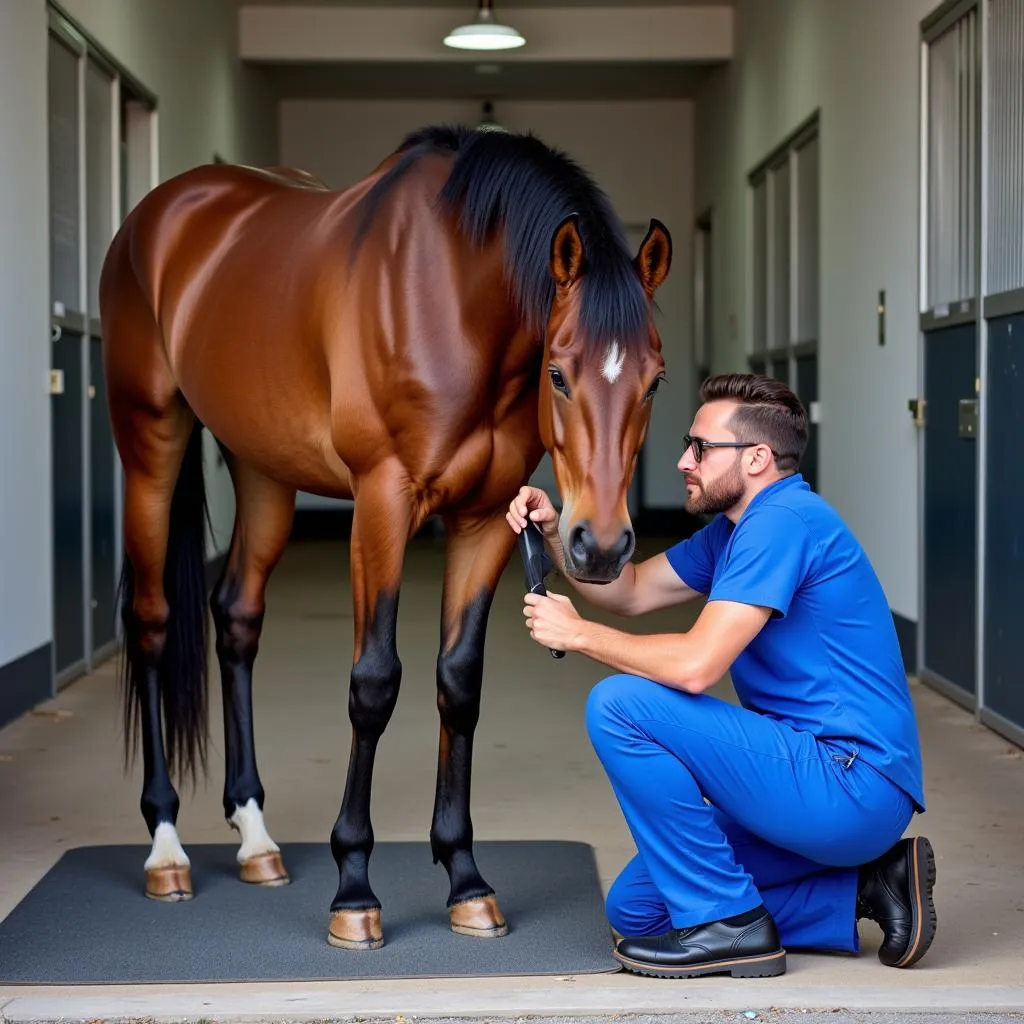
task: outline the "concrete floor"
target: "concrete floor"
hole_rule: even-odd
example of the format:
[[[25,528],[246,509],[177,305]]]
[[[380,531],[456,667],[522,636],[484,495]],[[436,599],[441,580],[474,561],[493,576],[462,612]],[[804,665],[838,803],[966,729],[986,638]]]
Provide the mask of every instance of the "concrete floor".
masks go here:
[[[205,1017],[220,1020],[411,1017],[716,1013],[783,1010],[1012,1011],[1024,1006],[1024,756],[944,698],[911,681],[920,717],[930,811],[909,829],[931,837],[938,857],[938,936],[926,959],[912,971],[887,970],[875,959],[879,933],[863,921],[864,951],[859,958],[790,954],[788,974],[776,979],[669,981],[618,974],[566,977],[253,985],[48,988],[0,987],[0,1020],[142,1017],[164,1020]],[[474,827],[478,838],[559,838],[591,842],[606,886],[634,849],[582,726],[584,701],[604,667],[572,655],[557,663],[528,639],[521,618],[522,576],[514,560],[494,601],[487,653],[485,691],[473,780]],[[347,690],[352,637],[346,546],[305,543],[291,546],[271,583],[263,644],[256,670],[256,732],[270,833],[279,841],[326,841],[338,810],[348,753]],[[6,915],[67,847],[84,844],[147,841],[138,807],[138,772],[126,779],[121,770],[114,662],[0,732],[0,918]],[[400,607],[399,648],[405,669],[398,707],[379,751],[372,821],[378,840],[425,840],[432,807],[437,736],[434,681],[441,560],[440,545],[426,538],[411,547]],[[222,818],[219,695],[212,692],[213,775],[204,789],[183,796],[179,826],[184,844],[234,840]],[[666,611],[632,627],[652,631],[691,621]]]

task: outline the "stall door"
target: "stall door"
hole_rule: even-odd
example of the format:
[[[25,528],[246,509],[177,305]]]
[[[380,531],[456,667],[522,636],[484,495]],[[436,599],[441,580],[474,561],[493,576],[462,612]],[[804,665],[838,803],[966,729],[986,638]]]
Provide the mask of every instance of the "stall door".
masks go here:
[[[986,525],[984,668],[984,707],[1019,729],[1024,729],[1024,676],[1020,648],[1024,602],[1024,474],[1020,470],[1020,442],[1024,435],[1024,313],[992,320],[988,326],[989,346],[986,431],[987,499],[985,506]]]
[[[977,514],[976,509],[977,449],[976,432],[968,432],[975,394],[976,364],[976,326],[972,323],[928,332],[925,339],[924,511],[923,674],[972,700],[976,689],[976,618]]]
[[[987,371],[983,386],[985,415],[985,552],[984,563],[982,720],[1024,745],[1024,670],[1019,645],[1024,617],[1024,475],[1021,471],[1020,443],[1024,435],[1024,0],[989,0],[989,54],[989,145],[985,299],[987,323]]]
[[[48,91],[49,125],[50,268],[53,336],[51,351],[51,463],[53,486],[52,524],[53,528],[54,656],[58,681],[83,669],[87,657],[85,526],[85,472],[83,446],[85,379],[84,331],[86,322],[85,300],[82,278],[84,229],[80,195],[84,174],[81,164],[79,139],[82,110],[79,77],[81,56],[68,41],[52,33],[49,39]]]
[[[921,314],[922,404],[912,403],[922,435],[922,500],[920,677],[971,709],[977,706],[978,618],[978,486],[979,268],[978,264],[979,190],[980,41],[977,4],[966,2],[955,9],[944,8],[925,29],[926,86],[923,97],[925,221],[922,279],[925,302]]]
[[[115,173],[117,92],[114,77],[107,69],[90,59],[85,64],[86,133],[85,142],[86,168],[87,276],[89,323],[87,403],[88,407],[88,492],[90,664],[95,664],[112,651],[116,633],[115,604],[117,576],[115,495],[118,482],[115,470],[115,449],[104,390],[99,305],[99,278],[115,225]]]
[[[154,102],[92,45],[85,35],[59,12],[51,10],[48,49],[51,322],[53,337],[51,356],[51,463],[53,479],[53,624],[56,684],[60,687],[114,653],[118,625],[115,604],[120,548],[121,475],[106,403],[98,296],[100,275],[110,241],[125,212],[125,201],[136,202],[153,183]]]

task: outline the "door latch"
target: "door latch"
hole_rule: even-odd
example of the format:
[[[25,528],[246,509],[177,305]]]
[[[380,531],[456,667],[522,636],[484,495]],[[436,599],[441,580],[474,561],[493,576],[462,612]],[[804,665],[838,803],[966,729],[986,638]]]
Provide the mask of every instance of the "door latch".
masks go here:
[[[958,437],[972,439],[977,436],[978,414],[978,399],[961,399],[958,404]]]
[[[914,424],[917,428],[923,428],[925,425],[925,399],[921,398],[913,398],[908,401],[908,408],[912,415]]]
[[[49,393],[52,395],[58,395],[63,394],[65,389],[64,376],[64,371],[60,369],[51,369],[49,375]]]

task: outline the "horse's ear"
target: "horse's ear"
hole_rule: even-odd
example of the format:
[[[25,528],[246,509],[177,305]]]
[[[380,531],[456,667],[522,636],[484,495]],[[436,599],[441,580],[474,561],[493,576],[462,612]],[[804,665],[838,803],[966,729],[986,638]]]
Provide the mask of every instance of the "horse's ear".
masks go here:
[[[644,288],[652,296],[668,275],[672,259],[672,243],[670,233],[663,223],[652,218],[647,234],[640,246],[634,262]]]
[[[552,276],[559,286],[565,288],[572,284],[579,276],[582,269],[584,254],[582,241],[578,228],[578,215],[574,213],[566,217],[557,228],[552,239],[550,262]]]

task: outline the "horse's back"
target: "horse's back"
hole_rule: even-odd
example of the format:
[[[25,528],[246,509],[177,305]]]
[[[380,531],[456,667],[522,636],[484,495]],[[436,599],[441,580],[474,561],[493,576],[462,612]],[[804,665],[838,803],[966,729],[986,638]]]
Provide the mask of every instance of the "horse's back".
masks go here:
[[[108,254],[102,284],[104,334],[108,367],[128,387],[148,389],[155,375],[169,378],[201,420],[227,445],[277,477],[290,469],[318,488],[338,486],[339,466],[325,466],[324,444],[329,442],[329,391],[316,312],[317,266],[324,264],[326,242],[317,240],[316,226],[343,193],[333,192],[306,172],[289,169],[265,170],[234,165],[202,165],[170,179],[149,192],[128,215]]]
[[[348,497],[352,479],[388,458],[401,463],[413,484],[444,500],[485,475],[492,459],[494,408],[507,406],[496,365],[517,384],[533,349],[532,336],[519,338],[502,306],[481,314],[479,298],[501,288],[500,248],[472,249],[456,236],[434,202],[451,166],[447,157],[421,159],[379,206],[357,249],[352,247],[362,222],[358,202],[388,168],[389,160],[345,191],[332,191],[302,171],[221,166],[195,168],[153,191],[135,208],[128,226],[138,282],[150,305],[174,380],[193,411],[228,448],[266,474],[308,491]],[[467,319],[476,316],[474,333],[466,330]],[[129,364],[138,357],[127,352],[119,358]]]

